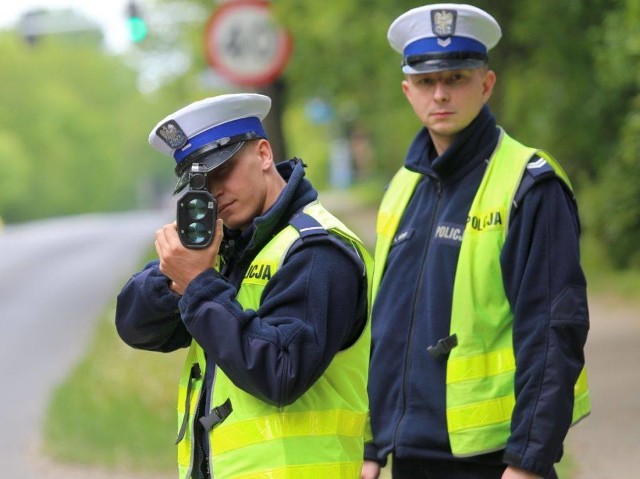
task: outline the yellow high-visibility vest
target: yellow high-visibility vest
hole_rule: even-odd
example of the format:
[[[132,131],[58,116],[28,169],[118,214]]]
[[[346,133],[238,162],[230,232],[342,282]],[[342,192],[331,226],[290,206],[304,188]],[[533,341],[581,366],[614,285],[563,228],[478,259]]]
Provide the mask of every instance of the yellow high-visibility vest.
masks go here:
[[[267,404],[235,386],[221,369],[217,367],[211,403],[215,407],[230,401],[233,410],[223,422],[215,426],[209,433],[211,449],[210,453],[213,476],[217,479],[311,479],[320,478],[359,479],[363,458],[365,429],[368,412],[368,400],[366,388],[370,347],[370,322],[367,318],[366,327],[354,344],[338,353],[322,376],[294,403],[280,408]],[[202,392],[202,378],[205,366],[203,349],[194,340],[188,354],[179,390],[178,409],[179,426],[186,428],[178,445],[179,478],[189,478],[193,465],[193,423],[197,402]],[[290,224],[272,239],[260,252],[252,262],[238,292],[237,301],[246,309],[258,310],[262,293],[269,279],[276,273],[290,248],[301,234]],[[363,261],[369,285],[373,263],[362,242],[352,232],[318,203],[312,203],[303,211],[319,222],[324,229],[340,237],[353,246]],[[194,376],[193,369],[202,371],[197,380]],[[188,407],[188,420],[183,420]],[[368,293],[370,314],[370,287]]]
[[[448,433],[453,455],[462,457],[471,456],[503,449],[509,437],[512,411],[515,403],[514,392],[515,361],[512,343],[513,329],[513,315],[504,290],[500,264],[500,253],[504,244],[513,200],[530,159],[535,154],[547,161],[570,189],[571,184],[561,167],[546,152],[526,147],[511,138],[503,131],[498,145],[490,161],[470,209],[458,260],[453,292],[450,333],[456,335],[459,344],[451,350],[447,363],[446,408]],[[372,295],[375,300],[390,247],[405,209],[422,175],[403,168],[396,173],[382,201],[377,222],[377,237]],[[586,372],[583,368],[574,388],[573,425],[588,414],[590,409]]]

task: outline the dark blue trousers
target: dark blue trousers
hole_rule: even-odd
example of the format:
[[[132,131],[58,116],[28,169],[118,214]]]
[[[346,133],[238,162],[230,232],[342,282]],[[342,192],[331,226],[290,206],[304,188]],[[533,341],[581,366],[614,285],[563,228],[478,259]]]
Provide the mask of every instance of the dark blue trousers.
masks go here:
[[[435,460],[413,459],[399,459],[394,457],[392,461],[392,479],[500,479],[506,467],[504,464],[486,464],[474,462]],[[558,479],[557,475],[553,469],[551,473],[546,479]]]

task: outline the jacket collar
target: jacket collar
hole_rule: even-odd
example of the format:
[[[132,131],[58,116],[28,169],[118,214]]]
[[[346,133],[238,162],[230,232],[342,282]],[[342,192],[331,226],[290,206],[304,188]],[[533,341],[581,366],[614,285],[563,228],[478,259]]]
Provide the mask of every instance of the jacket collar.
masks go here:
[[[255,250],[256,252],[263,248],[270,239],[287,225],[290,217],[297,211],[318,198],[318,194],[311,184],[305,177],[305,164],[298,157],[277,164],[278,171],[287,183],[273,205],[261,216],[255,218],[251,226],[242,232],[229,230],[224,232],[226,237],[234,240],[236,245],[234,249],[238,252],[242,251],[242,257]]]
[[[404,164],[407,169],[426,175],[437,177],[445,183],[454,182],[463,176],[481,162],[489,159],[497,144],[500,132],[495,119],[486,104],[473,121],[461,132],[453,143],[442,155],[438,156],[428,131],[425,127],[418,132],[409,150]]]

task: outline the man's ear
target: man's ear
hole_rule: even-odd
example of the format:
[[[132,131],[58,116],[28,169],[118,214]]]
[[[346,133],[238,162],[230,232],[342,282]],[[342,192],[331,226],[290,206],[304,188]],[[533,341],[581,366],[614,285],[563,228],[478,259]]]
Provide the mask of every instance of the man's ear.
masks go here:
[[[402,82],[401,84],[402,90],[406,98],[409,99],[409,91],[410,89],[409,80],[405,78]]]
[[[273,153],[270,143],[265,139],[259,139],[256,145],[256,152],[261,159],[262,169],[266,171],[268,169],[272,166],[274,162]]]
[[[490,69],[486,71],[483,82],[483,96],[485,103],[488,101],[491,96],[492,92],[497,80],[496,75],[494,71]]]

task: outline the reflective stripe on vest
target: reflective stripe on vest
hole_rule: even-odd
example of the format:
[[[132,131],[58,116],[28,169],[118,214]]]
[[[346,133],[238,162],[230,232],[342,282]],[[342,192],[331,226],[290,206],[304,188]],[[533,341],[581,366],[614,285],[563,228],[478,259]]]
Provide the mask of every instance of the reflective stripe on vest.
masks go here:
[[[199,398],[201,397],[204,373],[205,369],[205,359],[203,350],[192,340],[192,344],[188,352],[184,367],[183,373],[179,383],[177,408],[178,416],[178,437],[177,446],[179,478],[185,479],[190,477],[193,466],[192,446],[194,442],[194,436],[193,419],[195,416]],[[194,377],[192,372],[196,367],[200,372],[199,377]]]
[[[215,407],[230,398],[234,410],[225,420],[210,431],[212,474],[217,479],[281,479],[329,477],[341,479],[354,479],[359,477],[363,458],[364,433],[368,410],[368,401],[366,391],[370,343],[370,325],[368,320],[364,331],[353,345],[337,354],[325,372],[308,391],[291,405],[279,408],[265,403],[235,386],[222,370],[217,369],[213,394],[211,402]],[[258,310],[262,293],[268,281],[277,271],[290,248],[300,235],[294,227],[288,226],[272,239],[253,260],[238,291],[237,299],[244,309]],[[372,271],[372,261],[359,239],[318,203],[313,203],[303,211],[320,223],[324,228],[353,246],[362,259],[367,271]],[[179,469],[188,474],[191,457],[190,444],[183,448],[188,454],[179,455]],[[203,351],[194,341],[191,348]],[[186,366],[183,378],[188,374]]]
[[[509,435],[512,411],[515,403],[513,392],[515,361],[512,346],[512,330],[513,316],[504,291],[499,260],[508,225],[511,206],[527,164],[534,153],[546,160],[569,187],[571,186],[565,174],[553,159],[543,152],[524,147],[501,131],[501,138],[473,201],[463,238],[454,284],[450,332],[457,335],[458,345],[451,351],[447,365],[447,424],[453,454],[457,456],[471,456],[504,448]],[[378,240],[375,253],[374,298],[379,285],[389,249],[403,213],[422,175],[402,168],[394,177],[381,205],[377,226]],[[574,423],[586,415],[590,410],[585,371],[583,370],[575,386]]]

